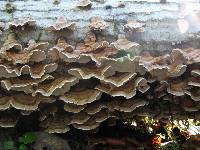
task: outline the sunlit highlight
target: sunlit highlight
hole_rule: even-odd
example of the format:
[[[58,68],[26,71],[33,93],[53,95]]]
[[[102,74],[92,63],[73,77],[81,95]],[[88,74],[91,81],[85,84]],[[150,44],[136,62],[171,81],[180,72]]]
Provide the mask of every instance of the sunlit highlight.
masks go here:
[[[183,33],[187,32],[188,28],[189,28],[189,24],[187,20],[183,19],[178,19],[177,24],[181,33]]]
[[[188,31],[190,26],[194,27],[198,29],[200,28],[200,21],[198,16],[198,12],[196,12],[197,8],[199,8],[200,6],[200,1],[196,0],[180,0],[180,16],[179,14],[180,19],[177,20],[177,25],[179,29],[180,33],[182,33],[182,34],[187,32]]]

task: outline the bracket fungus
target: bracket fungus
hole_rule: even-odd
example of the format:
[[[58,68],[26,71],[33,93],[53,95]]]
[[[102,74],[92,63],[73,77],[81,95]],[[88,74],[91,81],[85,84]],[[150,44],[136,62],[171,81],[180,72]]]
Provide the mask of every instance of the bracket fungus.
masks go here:
[[[8,70],[6,71],[9,73],[13,73],[14,71],[15,75],[19,76],[23,74],[27,74],[25,75],[29,74],[32,78],[41,78],[45,73],[49,73],[54,72],[57,68],[58,65],[56,63],[46,64],[40,64],[39,63],[32,65],[28,65],[20,66],[14,69]]]
[[[72,21],[68,20],[63,16],[62,16],[58,18],[57,19],[54,25],[49,26],[48,29],[48,30],[53,31],[60,31],[66,29],[70,31],[74,31],[75,27],[75,22],[70,22]]]
[[[83,112],[79,113],[73,114],[72,118],[70,122],[72,124],[83,124],[89,120],[90,118],[90,116],[86,113]]]
[[[118,35],[118,40],[111,43],[110,46],[116,49],[117,49],[118,52],[123,52],[127,53],[129,57],[134,57],[138,55],[139,55],[140,51],[141,53],[141,48],[140,44],[139,44],[135,42],[130,41],[123,35]]]
[[[36,22],[32,17],[28,16],[29,17],[25,17],[17,19],[16,19],[13,21],[8,23],[9,28],[14,29],[18,29],[19,28],[23,30],[27,27],[25,26],[30,27],[37,25],[36,24]]]
[[[93,65],[87,65],[83,66],[79,68],[72,68],[68,70],[68,73],[75,76],[80,79],[89,79],[93,77],[98,79],[100,80],[104,80],[105,77],[113,75],[115,73],[112,71],[110,71],[110,66],[102,66],[98,67]]]
[[[24,51],[15,52],[11,51],[8,51],[6,55],[8,57],[6,58],[9,62],[10,61],[14,64],[27,64],[29,62],[40,62],[44,60],[46,56],[44,51],[38,50],[34,50],[29,52],[27,51],[22,50]]]
[[[104,78],[102,82],[105,83],[109,83],[117,87],[119,87],[123,85],[127,82],[132,78],[133,78],[138,74],[134,73],[124,73],[116,72],[114,75],[107,77]]]
[[[91,20],[90,25],[89,26],[91,30],[96,31],[102,31],[106,29],[108,26],[109,28],[109,24],[106,22],[100,17],[93,17]]]
[[[60,0],[53,0],[53,4],[57,5],[60,4]]]
[[[57,44],[52,48],[48,51],[48,55],[47,55],[52,61],[56,61],[60,59],[62,59],[70,62],[71,61],[75,61],[76,59],[76,57],[79,57],[77,55],[72,53],[74,51],[74,47],[70,45],[67,43],[66,42],[63,38],[59,38],[61,39],[58,39]]]
[[[119,87],[117,87],[111,84],[104,84],[102,83],[101,85],[97,85],[96,89],[100,90],[101,91],[109,94],[115,97],[116,96],[124,96],[126,98],[131,98],[136,95],[136,91],[137,89],[141,92],[143,93],[147,91],[149,88],[148,84],[147,86],[147,81],[143,78],[142,77],[136,78],[138,77],[135,78],[130,80],[126,83],[123,85]]]
[[[20,117],[16,114],[11,113],[7,112],[0,112],[0,127],[6,128],[15,127],[19,118]]]
[[[36,41],[34,40],[29,40],[28,45],[28,47],[24,49],[25,51],[38,50],[44,50],[48,48],[49,44],[48,42],[42,42],[36,43]]]
[[[12,78],[6,79],[1,81],[1,86],[5,89],[9,91],[11,90],[16,91],[22,91],[26,93],[32,93],[34,92],[33,87],[39,86],[38,85],[38,84],[45,81],[46,80],[54,79],[53,78],[53,76],[47,74],[43,76],[39,79],[33,79],[30,77],[23,77],[23,76],[20,78]]]
[[[64,106],[64,110],[68,112],[77,113],[81,112],[87,105],[78,105],[70,103],[66,103]]]
[[[61,49],[61,51],[70,53],[73,52],[74,49],[73,46],[70,45],[66,43],[67,42],[63,39],[61,38],[59,39],[58,40],[58,41],[56,45],[57,48]]]
[[[9,36],[8,34],[8,38],[3,45],[1,49],[1,54],[2,58],[8,61],[12,62],[13,65],[20,64],[26,64],[30,62],[40,62],[46,59],[46,55],[44,51],[47,48],[48,44],[47,42],[41,43],[36,43],[35,41],[31,40],[29,41],[29,45],[28,47],[23,49],[21,44],[17,42],[17,41],[14,34],[10,34]]]
[[[102,109],[107,108],[107,103],[106,102],[96,101],[92,103],[87,105],[84,110],[87,114],[92,115],[96,114],[97,113],[102,110]]]
[[[69,131],[70,129],[66,122],[70,120],[66,118],[69,118],[69,116],[60,114],[61,115],[56,114],[54,118],[50,117],[47,118],[40,123],[40,126],[43,128],[45,128],[45,131],[49,133],[65,133]]]
[[[45,101],[50,98],[48,98],[40,96],[33,97],[30,95],[23,94],[21,93],[22,94],[18,94],[11,96],[7,96],[0,98],[0,101],[5,103],[1,103],[0,108],[5,109],[9,109],[7,108],[13,107],[20,110],[37,110],[38,106],[41,101],[45,102]],[[3,106],[5,107],[2,107]]]
[[[79,43],[76,47],[76,51],[79,51],[81,53],[94,53],[100,51],[98,50],[102,51],[101,50],[108,47],[109,45],[109,43],[108,42],[104,40],[102,41],[98,41],[95,34],[91,32],[87,33],[87,34],[84,40],[84,43]]]
[[[44,82],[38,85],[37,89],[33,92],[33,95],[37,95],[35,94],[39,93],[45,96],[50,96],[56,94],[54,95],[58,95],[62,93],[67,92],[69,91],[71,86],[75,84],[77,80],[75,77],[70,76],[66,77],[68,76],[64,77],[56,77],[56,78],[51,80],[47,82]],[[66,88],[62,89],[62,87],[64,87]],[[63,91],[61,90],[65,90]]]
[[[78,4],[77,5],[78,8],[85,9],[91,8],[92,4],[91,0],[80,0]]]
[[[189,52],[184,50],[178,49],[173,49],[171,53],[172,54],[166,54],[161,56],[155,57],[152,56],[148,54],[142,55],[140,62],[140,64],[144,66],[147,70],[149,72],[160,80],[162,80],[169,77],[174,77],[181,76],[186,70],[187,64],[190,64],[193,59],[196,63],[198,55],[197,57],[197,55],[189,57],[187,56],[190,56],[190,50]],[[191,58],[191,57],[195,57],[196,58]]]
[[[191,71],[191,75],[195,77],[198,76],[196,77],[200,76],[200,69],[195,69]]]
[[[138,107],[142,107],[149,104],[148,103],[148,102],[142,99],[136,99],[132,98],[134,99],[123,100],[118,103],[117,106],[114,106],[114,109],[119,110],[121,112],[131,112],[137,108]]]
[[[66,103],[70,103],[78,105],[84,105],[88,103],[90,103],[94,101],[99,100],[101,96],[101,92],[97,90],[93,89],[83,89],[76,91],[72,91],[65,93],[62,97],[61,95],[60,100],[62,100]]]
[[[119,50],[132,51],[139,47],[140,45],[138,43],[132,42],[126,39],[124,35],[119,35],[118,40],[112,43],[111,42],[111,46],[112,46]]]
[[[7,38],[7,40],[6,40],[1,48],[0,53],[5,53],[7,51],[13,50],[14,51],[18,51],[22,50],[22,45],[18,43],[16,39],[15,34],[9,34]]]

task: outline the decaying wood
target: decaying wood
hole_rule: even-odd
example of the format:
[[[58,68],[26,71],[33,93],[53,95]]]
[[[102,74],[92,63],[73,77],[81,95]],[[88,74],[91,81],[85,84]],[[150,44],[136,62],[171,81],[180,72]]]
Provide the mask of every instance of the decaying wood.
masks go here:
[[[72,0],[55,3],[47,1],[17,1],[11,2],[15,8],[12,12],[5,10],[6,1],[0,1],[1,31],[0,56],[0,77],[1,81],[0,92],[0,127],[14,127],[19,119],[32,113],[37,112],[41,128],[50,133],[64,133],[69,131],[72,127],[84,130],[97,130],[101,123],[111,118],[120,119],[149,116],[167,123],[170,116],[174,119],[199,118],[200,100],[200,66],[200,54],[198,38],[198,18],[194,19],[195,23],[191,22],[191,17],[198,16],[198,7],[194,7],[192,12],[186,6],[200,4],[192,2],[184,3],[169,1],[165,3],[146,1],[107,1],[103,2],[86,0],[80,1]]]

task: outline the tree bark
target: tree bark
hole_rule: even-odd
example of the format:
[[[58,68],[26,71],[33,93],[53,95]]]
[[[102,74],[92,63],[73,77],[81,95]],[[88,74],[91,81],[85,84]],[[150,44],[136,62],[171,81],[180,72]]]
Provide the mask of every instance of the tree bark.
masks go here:
[[[28,33],[25,35],[21,35],[21,33],[18,33],[21,41],[26,42],[30,39],[37,39],[39,36],[41,41],[49,41],[53,42],[58,37],[48,32],[44,29],[55,22],[56,18],[62,15],[67,17],[70,20],[76,23],[77,28],[74,34],[70,35],[63,35],[70,40],[74,39],[78,40],[83,39],[85,35],[89,30],[88,25],[91,18],[96,16],[100,16],[106,21],[110,23],[111,25],[105,34],[108,38],[107,39],[111,41],[117,38],[118,34],[123,34],[122,26],[126,23],[128,19],[135,19],[146,24],[144,33],[137,33],[133,35],[127,35],[129,40],[136,41],[141,44],[143,50],[157,50],[161,51],[170,50],[176,47],[190,47],[190,46],[195,48],[199,46],[199,40],[198,33],[200,29],[198,26],[198,21],[196,22],[192,17],[199,9],[199,3],[192,2],[188,2],[182,3],[171,0],[167,1],[167,3],[154,2],[147,0],[143,1],[127,0],[123,1],[125,8],[118,7],[119,2],[114,0],[109,0],[102,4],[93,0],[91,9],[87,10],[81,10],[76,7],[79,0],[66,0],[68,1],[61,0],[60,4],[56,5],[53,4],[53,1],[47,0],[40,0],[36,1],[30,0],[27,1],[23,0],[17,0],[12,3],[15,5],[15,11],[10,14],[5,11],[5,7],[6,1],[0,1],[0,21],[6,23],[15,19],[20,18],[26,16],[32,16],[37,22],[37,29]],[[186,33],[181,33],[178,26],[177,20],[181,18],[185,18],[188,22],[189,26]],[[5,40],[7,32],[3,32],[5,33],[1,37],[1,44]],[[187,11],[191,11],[192,8],[195,11],[191,13],[186,13]],[[186,7],[191,5],[191,7]]]

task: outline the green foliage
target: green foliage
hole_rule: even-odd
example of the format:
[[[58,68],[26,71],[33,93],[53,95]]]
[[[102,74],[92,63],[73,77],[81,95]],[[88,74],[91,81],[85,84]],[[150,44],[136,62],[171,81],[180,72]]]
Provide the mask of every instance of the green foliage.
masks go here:
[[[18,150],[28,150],[28,145],[33,143],[35,142],[37,138],[35,134],[31,132],[28,132],[24,133],[20,138],[19,136],[19,140],[20,146],[19,144]],[[14,150],[16,149],[15,144],[11,137],[8,137],[4,139],[3,142],[3,150]]]
[[[27,132],[25,133],[19,138],[19,142],[25,144],[25,145],[34,143],[35,142],[37,138],[35,134],[31,132]]]
[[[20,150],[28,150],[27,146],[23,144],[20,144],[19,149]]]
[[[3,141],[3,146],[4,150],[11,150],[15,149],[14,142],[11,138],[12,137],[7,137],[9,138],[5,138]]]
[[[180,150],[180,148],[179,144],[167,144],[163,146],[162,145],[161,150]]]

